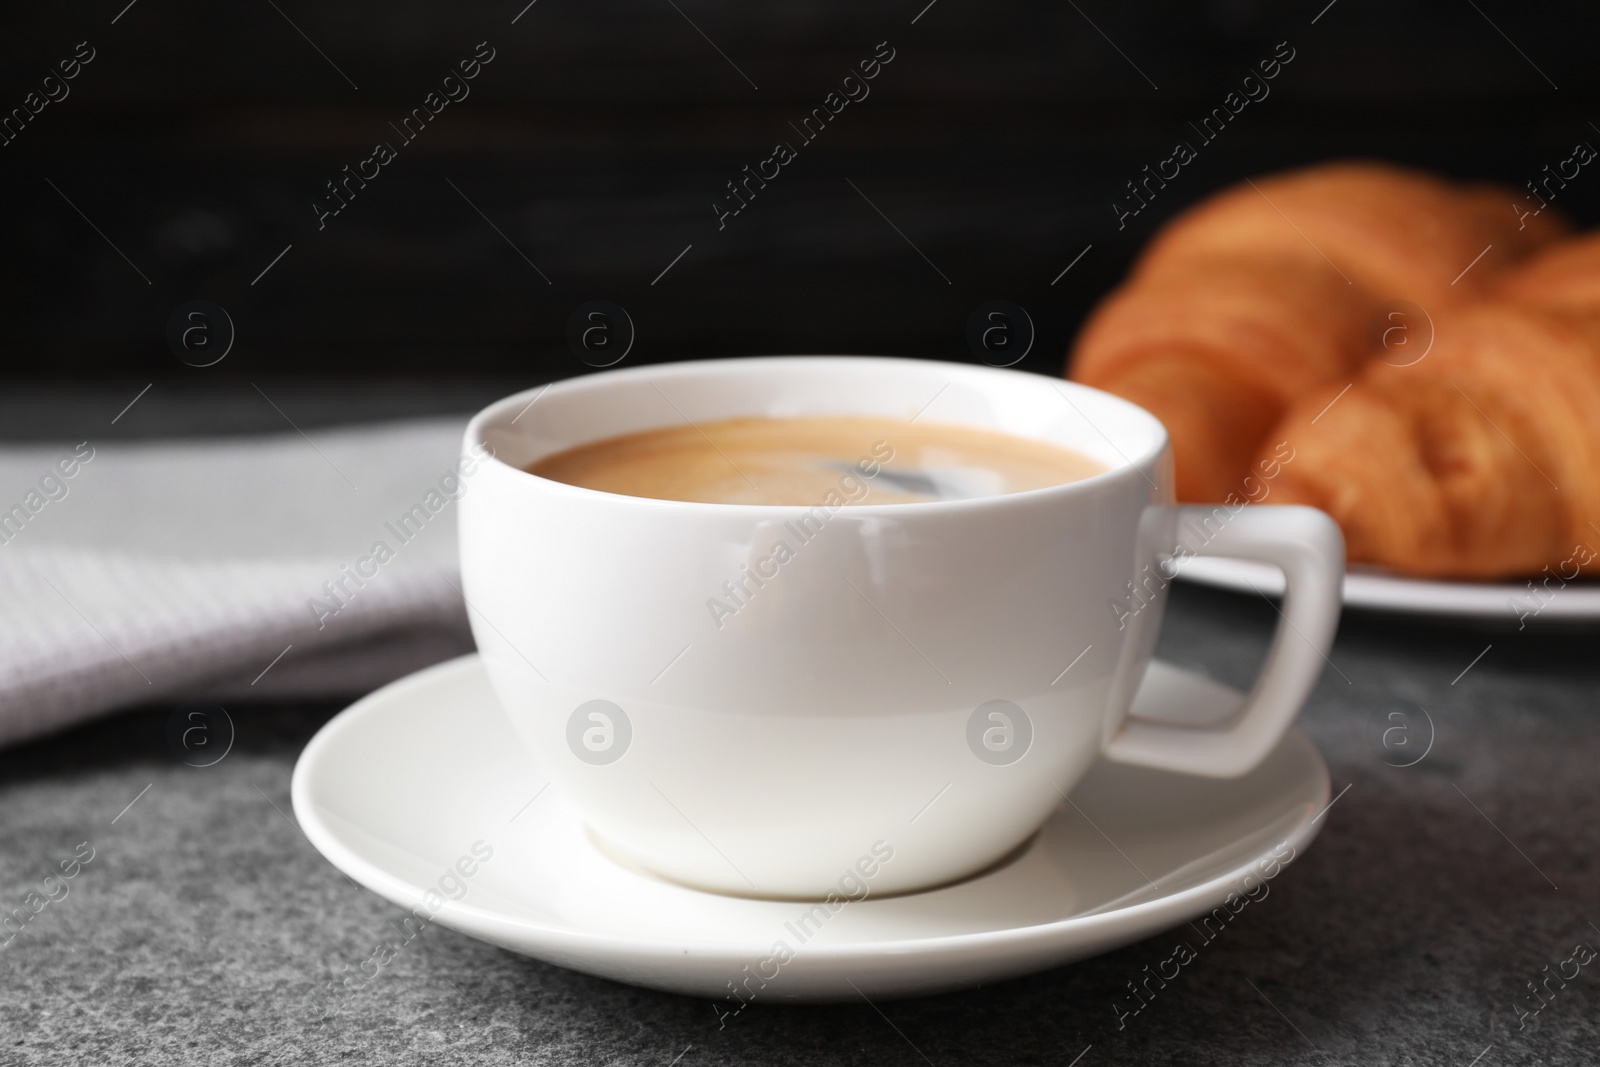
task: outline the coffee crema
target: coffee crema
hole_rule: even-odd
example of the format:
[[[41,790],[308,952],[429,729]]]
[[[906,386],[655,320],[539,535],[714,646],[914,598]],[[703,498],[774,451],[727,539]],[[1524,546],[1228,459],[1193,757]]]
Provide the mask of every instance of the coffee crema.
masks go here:
[[[1105,463],[1064,447],[1002,432],[944,423],[917,423],[878,417],[830,416],[785,418],[742,418],[654,429],[602,439],[546,456],[525,468],[530,473],[567,484],[623,495],[690,502],[783,505],[910,503],[1000,495],[1060,485],[1105,471]]]

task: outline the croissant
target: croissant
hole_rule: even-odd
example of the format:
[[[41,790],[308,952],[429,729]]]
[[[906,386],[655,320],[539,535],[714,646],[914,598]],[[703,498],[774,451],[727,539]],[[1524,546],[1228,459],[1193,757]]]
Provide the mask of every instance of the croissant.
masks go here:
[[[1225,190],[1173,220],[1150,242],[1134,276],[1161,270],[1172,262],[1220,257],[1288,255],[1319,262],[1378,301],[1403,298],[1429,307],[1470,298],[1499,270],[1566,232],[1555,212],[1518,223],[1511,192],[1482,184],[1462,185],[1388,164],[1352,162],[1325,165],[1253,181]]]
[[[1496,297],[1511,302],[1582,315],[1600,315],[1600,231],[1557,243],[1502,276],[1495,288]]]
[[[1267,177],[1224,191],[1172,220],[1150,242],[1125,284],[1098,305],[1078,337],[1070,362],[1072,378],[1131,399],[1163,420],[1172,441],[1178,498],[1211,502],[1238,495],[1259,450],[1292,405],[1307,395],[1350,385],[1369,357],[1373,330],[1383,331],[1383,302],[1404,299],[1434,311],[1480,296],[1494,285],[1498,272],[1559,236],[1564,227],[1553,212],[1519,221],[1509,193],[1484,186],[1459,185],[1382,163],[1341,163]]]
[[[1424,358],[1405,367],[1372,360],[1346,392],[1332,386],[1306,396],[1291,408],[1269,438],[1290,443],[1294,454],[1279,466],[1271,490],[1272,501],[1314,505],[1330,513],[1343,527],[1350,559],[1426,577],[1495,578],[1538,573],[1546,565],[1565,569],[1566,579],[1589,567],[1600,539],[1600,467],[1600,320],[1503,302],[1484,302],[1438,315],[1433,345]]]
[[[1173,440],[1177,495],[1184,500],[1223,500],[1236,488],[1263,438],[1293,399],[1327,382],[1346,378],[1366,353],[1359,297],[1323,265],[1294,261],[1223,260],[1172,266],[1159,275],[1110,295],[1080,333],[1073,365],[1074,378],[1123,396],[1157,415]]]

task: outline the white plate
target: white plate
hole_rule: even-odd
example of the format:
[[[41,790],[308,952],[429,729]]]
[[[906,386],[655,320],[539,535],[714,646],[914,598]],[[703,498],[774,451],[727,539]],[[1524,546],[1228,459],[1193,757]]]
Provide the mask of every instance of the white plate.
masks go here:
[[[1343,604],[1352,608],[1433,615],[1464,619],[1500,621],[1514,627],[1527,623],[1600,621],[1600,581],[1575,581],[1545,594],[1541,588],[1542,602],[1529,591],[1527,582],[1475,582],[1414,579],[1359,567],[1346,574]],[[1257,592],[1274,597],[1281,596],[1285,587],[1282,572],[1271,565],[1249,560],[1193,556],[1183,564],[1178,576],[1202,584],[1243,592]]]
[[[859,900],[802,924],[810,904],[725,897],[672,884],[618,863],[597,850],[572,811],[520,749],[475,654],[424,670],[365,697],[331,721],[309,743],[296,766],[292,788],[295,813],[313,845],[350,877],[407,910],[427,907],[429,889],[465,890],[433,913],[433,921],[505,948],[586,973],[673,992],[727,998],[736,979],[744,997],[766,1002],[913,995],[966,987],[1049,968],[1124,945],[1272,891],[1261,886],[1314,837],[1330,793],[1327,769],[1307,737],[1293,730],[1258,770],[1235,780],[1207,780],[1100,762],[1031,842],[999,867],[955,885],[915,894]],[[1140,714],[1171,720],[1215,722],[1239,702],[1238,692],[1158,662],[1140,693]],[[463,856],[471,877],[448,874]],[[790,960],[773,950],[780,940],[794,953]],[[1198,948],[1197,927],[1182,934]]]

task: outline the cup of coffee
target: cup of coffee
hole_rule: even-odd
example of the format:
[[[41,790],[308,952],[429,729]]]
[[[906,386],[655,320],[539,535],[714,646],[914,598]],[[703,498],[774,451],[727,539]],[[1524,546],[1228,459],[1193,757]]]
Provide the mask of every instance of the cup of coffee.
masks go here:
[[[505,398],[471,420],[463,445],[472,455],[490,454],[460,505],[462,582],[472,628],[494,688],[518,734],[609,855],[656,875],[716,893],[823,900],[916,890],[963,878],[1000,861],[1030,837],[1099,757],[1183,773],[1230,777],[1250,771],[1280,740],[1321,671],[1339,613],[1344,545],[1334,521],[1308,507],[1175,507],[1167,435],[1157,419],[1123,399],[1073,383],[997,368],[883,358],[779,357],[682,363],[599,373]],[[1196,553],[1275,563],[1288,577],[1281,622],[1257,684],[1229,723],[1208,730],[1140,720],[1128,712],[1151,655],[1173,566]]]

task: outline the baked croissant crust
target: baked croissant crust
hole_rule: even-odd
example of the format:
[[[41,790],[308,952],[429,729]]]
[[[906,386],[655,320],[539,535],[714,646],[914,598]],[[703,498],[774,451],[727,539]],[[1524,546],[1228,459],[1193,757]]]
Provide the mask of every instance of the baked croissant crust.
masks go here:
[[[1080,334],[1072,366],[1075,379],[1127,398],[1161,418],[1173,442],[1177,496],[1184,501],[1220,501],[1236,490],[1264,436],[1294,399],[1330,381],[1346,381],[1366,353],[1361,302],[1355,291],[1324,265],[1293,259],[1219,259],[1167,265],[1160,273],[1117,291],[1102,303]]]
[[[1583,258],[1586,283],[1565,282],[1571,298],[1550,315],[1488,300],[1519,285],[1555,292],[1544,277],[1572,275],[1571,254],[1548,266],[1538,256],[1519,272],[1511,268],[1564,234],[1565,225],[1553,211],[1519,219],[1509,190],[1457,183],[1385,164],[1355,162],[1321,166],[1255,180],[1224,191],[1170,221],[1152,240],[1124,284],[1098,305],[1078,337],[1070,363],[1072,378],[1126,397],[1160,417],[1171,436],[1179,500],[1202,502],[1264,498],[1243,488],[1256,463],[1278,460],[1271,498],[1323,506],[1344,524],[1350,556],[1419,574],[1485,576],[1536,571],[1571,536],[1573,515],[1521,453],[1520,444],[1559,482],[1583,451],[1552,459],[1560,433],[1582,429],[1581,418],[1543,426],[1519,397],[1540,396],[1531,379],[1593,369],[1588,328],[1570,319],[1571,303],[1589,299],[1600,311],[1600,241]],[[1390,311],[1401,300],[1418,312],[1404,321],[1405,359],[1384,360]],[[1548,365],[1531,377],[1519,371],[1517,350],[1548,352]],[[1577,400],[1568,414],[1600,411]],[[1283,463],[1285,442],[1295,457]]]
[[[1586,316],[1600,316],[1600,232],[1594,232],[1553,244],[1495,280],[1494,296],[1505,301]]]
[[[1600,331],[1595,320],[1503,302],[1485,302],[1439,315],[1432,349],[1419,361],[1405,367],[1372,360],[1344,394],[1332,387],[1301,399],[1269,436],[1291,442],[1295,456],[1282,466],[1272,488],[1272,502],[1307,504],[1324,509],[1343,526],[1349,558],[1421,576],[1488,579],[1531,574],[1568,560],[1574,573],[1595,558],[1585,546],[1600,542],[1600,440]]]
[[[1563,234],[1566,228],[1553,211],[1520,222],[1511,208],[1513,193],[1490,185],[1453,183],[1415,171],[1380,163],[1353,162],[1324,165],[1249,181],[1219,193],[1169,222],[1151,241],[1135,269],[1132,280],[1163,270],[1172,263],[1216,258],[1288,256],[1323,265],[1376,301],[1406,299],[1428,307],[1469,299],[1481,292],[1496,272]]]

